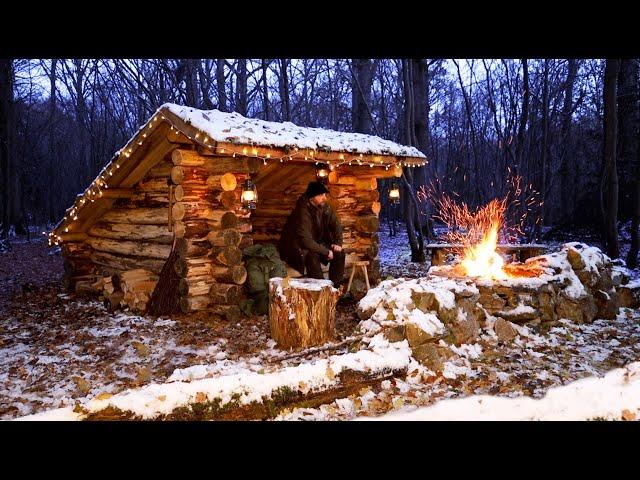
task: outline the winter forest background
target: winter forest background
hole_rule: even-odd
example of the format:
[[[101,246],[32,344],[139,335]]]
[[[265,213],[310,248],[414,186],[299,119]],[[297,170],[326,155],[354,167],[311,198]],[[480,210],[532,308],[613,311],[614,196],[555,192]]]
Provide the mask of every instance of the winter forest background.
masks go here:
[[[26,232],[29,226],[57,223],[78,193],[82,192],[114,154],[165,101],[206,109],[217,109],[271,121],[290,121],[298,125],[368,133],[418,148],[430,159],[426,166],[407,172],[402,205],[395,209],[383,204],[382,221],[397,217],[409,224],[412,252],[417,249],[416,234],[431,238],[433,206],[427,201],[409,202],[410,196],[431,184],[443,192],[452,192],[473,207],[505,194],[510,174],[522,176],[522,186],[539,192],[540,201],[525,233],[527,241],[545,241],[545,237],[561,231],[593,231],[612,258],[628,252],[628,266],[636,266],[638,221],[640,216],[638,126],[638,59],[482,59],[460,60],[430,59],[251,59],[23,60],[0,60],[0,223],[3,237]],[[380,189],[385,201],[386,180]]]

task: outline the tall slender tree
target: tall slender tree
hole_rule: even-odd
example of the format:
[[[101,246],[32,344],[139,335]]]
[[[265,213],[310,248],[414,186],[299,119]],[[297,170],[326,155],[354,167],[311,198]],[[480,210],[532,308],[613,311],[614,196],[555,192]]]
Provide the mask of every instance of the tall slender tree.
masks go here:
[[[604,105],[604,120],[603,125],[604,135],[602,192],[601,196],[603,220],[604,240],[607,253],[611,258],[618,258],[620,252],[618,239],[617,224],[618,202],[618,178],[616,165],[617,157],[617,106],[616,102],[617,90],[617,78],[619,73],[620,59],[606,59],[603,95]]]
[[[10,205],[11,197],[10,184],[11,186],[10,155],[11,114],[13,103],[13,82],[12,59],[0,59],[0,170],[2,174],[2,186],[0,194],[0,199],[2,203],[2,234],[4,239],[8,238],[9,232],[11,213],[11,209]]]
[[[217,59],[216,66],[216,81],[218,101],[218,110],[224,112],[228,111],[227,101],[224,66],[225,68],[225,59]]]

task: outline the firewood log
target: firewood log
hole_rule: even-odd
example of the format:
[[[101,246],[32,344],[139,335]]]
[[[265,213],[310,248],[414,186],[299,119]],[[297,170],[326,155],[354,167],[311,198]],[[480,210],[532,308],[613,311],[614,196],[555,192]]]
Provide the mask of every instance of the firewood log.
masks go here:
[[[212,246],[220,247],[223,246],[238,246],[242,238],[242,234],[236,229],[230,228],[219,230],[212,230],[208,233],[207,238]]]
[[[230,246],[223,247],[213,247],[212,256],[213,260],[218,264],[226,266],[230,266],[239,265],[242,261],[242,251],[238,247]]]
[[[242,292],[242,288],[240,285],[219,283],[213,283],[210,288],[209,294],[211,298],[211,303],[216,304],[237,304],[241,298]]]

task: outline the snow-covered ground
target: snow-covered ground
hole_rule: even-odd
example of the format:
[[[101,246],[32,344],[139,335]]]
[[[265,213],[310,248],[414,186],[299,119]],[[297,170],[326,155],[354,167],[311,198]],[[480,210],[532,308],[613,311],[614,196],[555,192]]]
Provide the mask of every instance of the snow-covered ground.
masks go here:
[[[621,419],[634,420],[640,416],[640,362],[634,362],[622,368],[612,370],[602,377],[591,377],[578,380],[563,386],[551,388],[543,398],[535,399],[528,397],[509,398],[486,395],[474,395],[459,399],[443,400],[430,407],[406,408],[367,420],[389,420],[393,421],[420,420],[559,420],[569,421],[597,419],[617,420]]]
[[[127,407],[147,418],[181,403],[242,392],[246,401],[276,385],[311,385],[330,382],[343,361],[360,357],[343,348],[299,358],[284,359],[269,336],[266,316],[247,319],[235,325],[213,326],[202,323],[138,316],[127,313],[108,314],[98,302],[81,301],[51,288],[23,294],[19,302],[14,302],[0,324],[0,418],[7,419],[42,413],[49,419],[79,418],[78,411],[92,411],[108,404]],[[347,420],[396,413],[404,418],[447,418],[468,407],[472,418],[485,418],[486,405],[495,405],[506,414],[530,418],[619,418],[631,419],[640,414],[637,382],[640,356],[640,311],[623,308],[616,319],[578,325],[563,320],[547,332],[518,327],[520,335],[511,345],[501,344],[491,330],[484,332],[477,344],[450,347],[459,357],[446,363],[443,373],[432,372],[409,357],[407,378],[396,378],[313,409],[295,409],[279,413],[277,420]],[[405,232],[390,240],[383,226],[380,233],[383,275],[418,277],[429,265],[410,264]],[[573,408],[576,396],[590,394],[590,401]],[[352,311],[351,329],[357,323]]]

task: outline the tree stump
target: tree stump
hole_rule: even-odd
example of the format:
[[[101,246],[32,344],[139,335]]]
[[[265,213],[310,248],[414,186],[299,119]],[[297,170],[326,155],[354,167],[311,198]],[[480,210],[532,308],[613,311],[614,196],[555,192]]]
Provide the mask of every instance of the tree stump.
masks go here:
[[[332,284],[331,280],[325,280],[305,278],[296,279],[275,277],[269,280],[269,316],[271,335],[280,348],[288,349],[293,348],[304,348],[323,344],[335,338],[335,309],[340,293]]]

